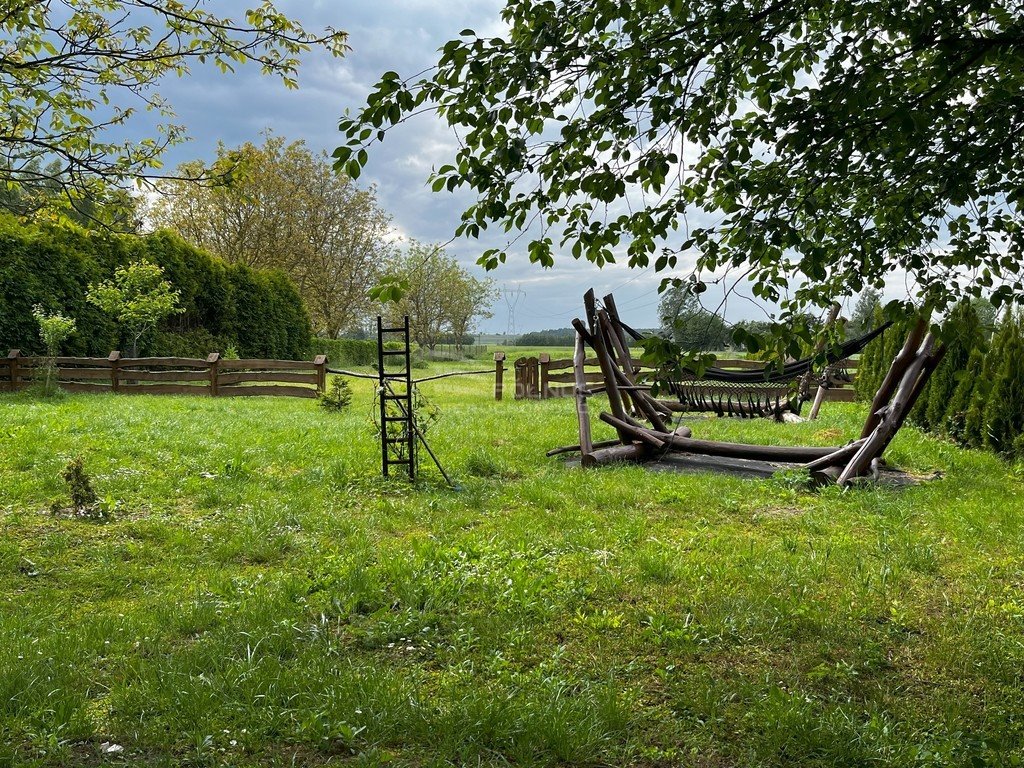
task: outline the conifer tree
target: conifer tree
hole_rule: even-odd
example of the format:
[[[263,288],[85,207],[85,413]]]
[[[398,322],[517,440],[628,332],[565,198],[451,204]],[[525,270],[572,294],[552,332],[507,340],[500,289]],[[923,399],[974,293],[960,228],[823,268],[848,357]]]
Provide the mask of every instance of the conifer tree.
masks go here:
[[[968,361],[963,370],[958,375],[958,382],[948,404],[943,423],[940,428],[944,433],[961,443],[967,443],[966,428],[966,415],[971,404],[975,389],[980,379],[978,372],[984,368],[986,354],[981,346],[971,349]]]
[[[987,443],[986,436],[988,429],[986,421],[989,399],[992,392],[994,379],[1003,366],[1003,353],[1010,336],[1015,332],[1013,316],[1008,310],[993,336],[992,344],[977,378],[965,416],[964,441],[967,445],[978,448],[985,447]]]
[[[1008,332],[998,361],[993,367],[994,375],[991,385],[991,390],[984,412],[986,446],[1000,454],[1012,454],[1015,444],[1024,432],[1024,336],[1021,325],[1021,317],[1007,317]]]
[[[958,376],[966,366],[972,350],[984,343],[977,312],[969,302],[962,302],[952,310],[943,325],[943,335],[946,346],[946,356],[929,381],[926,389],[921,395],[911,415],[912,420],[925,429],[932,431],[943,430],[950,400],[958,384]]]

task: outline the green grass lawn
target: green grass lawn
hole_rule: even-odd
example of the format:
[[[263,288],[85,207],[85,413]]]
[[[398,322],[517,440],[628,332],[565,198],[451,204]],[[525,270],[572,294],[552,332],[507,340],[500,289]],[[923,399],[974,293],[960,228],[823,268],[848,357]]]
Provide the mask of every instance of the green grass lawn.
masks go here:
[[[571,401],[493,402],[491,378],[482,376],[423,384],[443,413],[430,435],[432,446],[462,488],[450,491],[427,463],[420,486],[380,480],[368,382],[357,382],[351,410],[335,416],[302,399],[79,396],[47,401],[24,395],[0,395],[0,765],[322,765],[948,766],[1015,765],[1024,754],[1024,484],[1000,461],[904,430],[889,452],[890,461],[921,475],[940,469],[943,478],[910,488],[807,491],[791,477],[759,482],[722,476],[654,473],[635,466],[576,471],[542,455],[547,448],[576,441]],[[718,420],[694,421],[695,436],[767,442],[837,444],[856,435],[863,408],[826,403],[821,421],[796,425]],[[115,519],[105,524],[51,515],[50,505],[67,500],[59,471],[79,454]]]

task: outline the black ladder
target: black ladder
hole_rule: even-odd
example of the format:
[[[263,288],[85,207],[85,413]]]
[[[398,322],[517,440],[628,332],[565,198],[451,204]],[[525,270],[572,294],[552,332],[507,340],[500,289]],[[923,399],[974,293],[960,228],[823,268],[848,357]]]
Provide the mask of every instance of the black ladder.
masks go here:
[[[416,431],[413,419],[413,383],[411,375],[411,353],[408,315],[401,327],[386,327],[381,316],[377,316],[378,388],[382,450],[382,474],[387,477],[392,466],[406,466],[410,479],[415,479],[415,463]],[[401,349],[384,349],[389,336],[402,342]]]

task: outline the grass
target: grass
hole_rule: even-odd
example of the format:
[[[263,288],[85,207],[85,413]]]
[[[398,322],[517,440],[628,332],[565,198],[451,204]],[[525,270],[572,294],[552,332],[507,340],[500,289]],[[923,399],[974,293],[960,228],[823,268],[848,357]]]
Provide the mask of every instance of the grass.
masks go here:
[[[542,453],[576,438],[570,402],[493,402],[488,376],[427,382],[422,389],[444,412],[429,438],[461,489],[452,492],[427,464],[419,486],[380,480],[368,382],[354,382],[354,405],[343,415],[326,414],[310,400],[91,396],[42,400],[23,395],[0,395],[0,766],[137,765],[243,766],[308,765],[962,766],[1018,764],[1024,743],[1024,555],[1021,479],[996,459],[903,430],[888,457],[916,473],[944,472],[944,477],[915,487],[809,491],[793,476],[758,482],[714,475],[668,475],[631,467],[571,471]],[[821,421],[796,425],[718,420],[696,421],[696,435],[761,442],[834,444],[853,436],[864,417],[860,407],[827,403]],[[79,454],[114,520],[105,524],[50,514],[51,503],[66,501],[60,470]]]

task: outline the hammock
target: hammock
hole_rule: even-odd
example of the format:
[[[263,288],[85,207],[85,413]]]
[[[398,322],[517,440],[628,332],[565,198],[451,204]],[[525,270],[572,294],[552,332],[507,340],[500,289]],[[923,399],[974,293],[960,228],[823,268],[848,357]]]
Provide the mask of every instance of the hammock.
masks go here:
[[[814,364],[814,356],[785,364],[781,367],[770,363],[758,369],[730,370],[712,366],[705,368],[698,378],[696,371],[690,369],[683,370],[692,374],[695,379],[735,383],[793,382],[811,371]],[[892,322],[887,322],[864,335],[843,343],[829,350],[826,354],[826,367],[832,365],[860,352],[867,344],[886,330]]]
[[[684,369],[684,375],[689,374],[688,378],[667,381],[669,391],[678,399],[682,410],[698,412],[713,412],[720,416],[735,416],[749,418],[771,416],[779,420],[785,412],[799,413],[803,403],[809,394],[806,386],[795,390],[794,385],[802,381],[809,383],[808,374],[813,370],[814,356],[782,365],[767,364],[760,368],[737,371],[714,367],[706,368],[700,376],[693,369]],[[885,323],[863,336],[850,340],[827,352],[825,369],[821,378],[823,385],[847,375],[845,371],[837,372],[830,369],[837,363],[860,351],[891,324]]]

